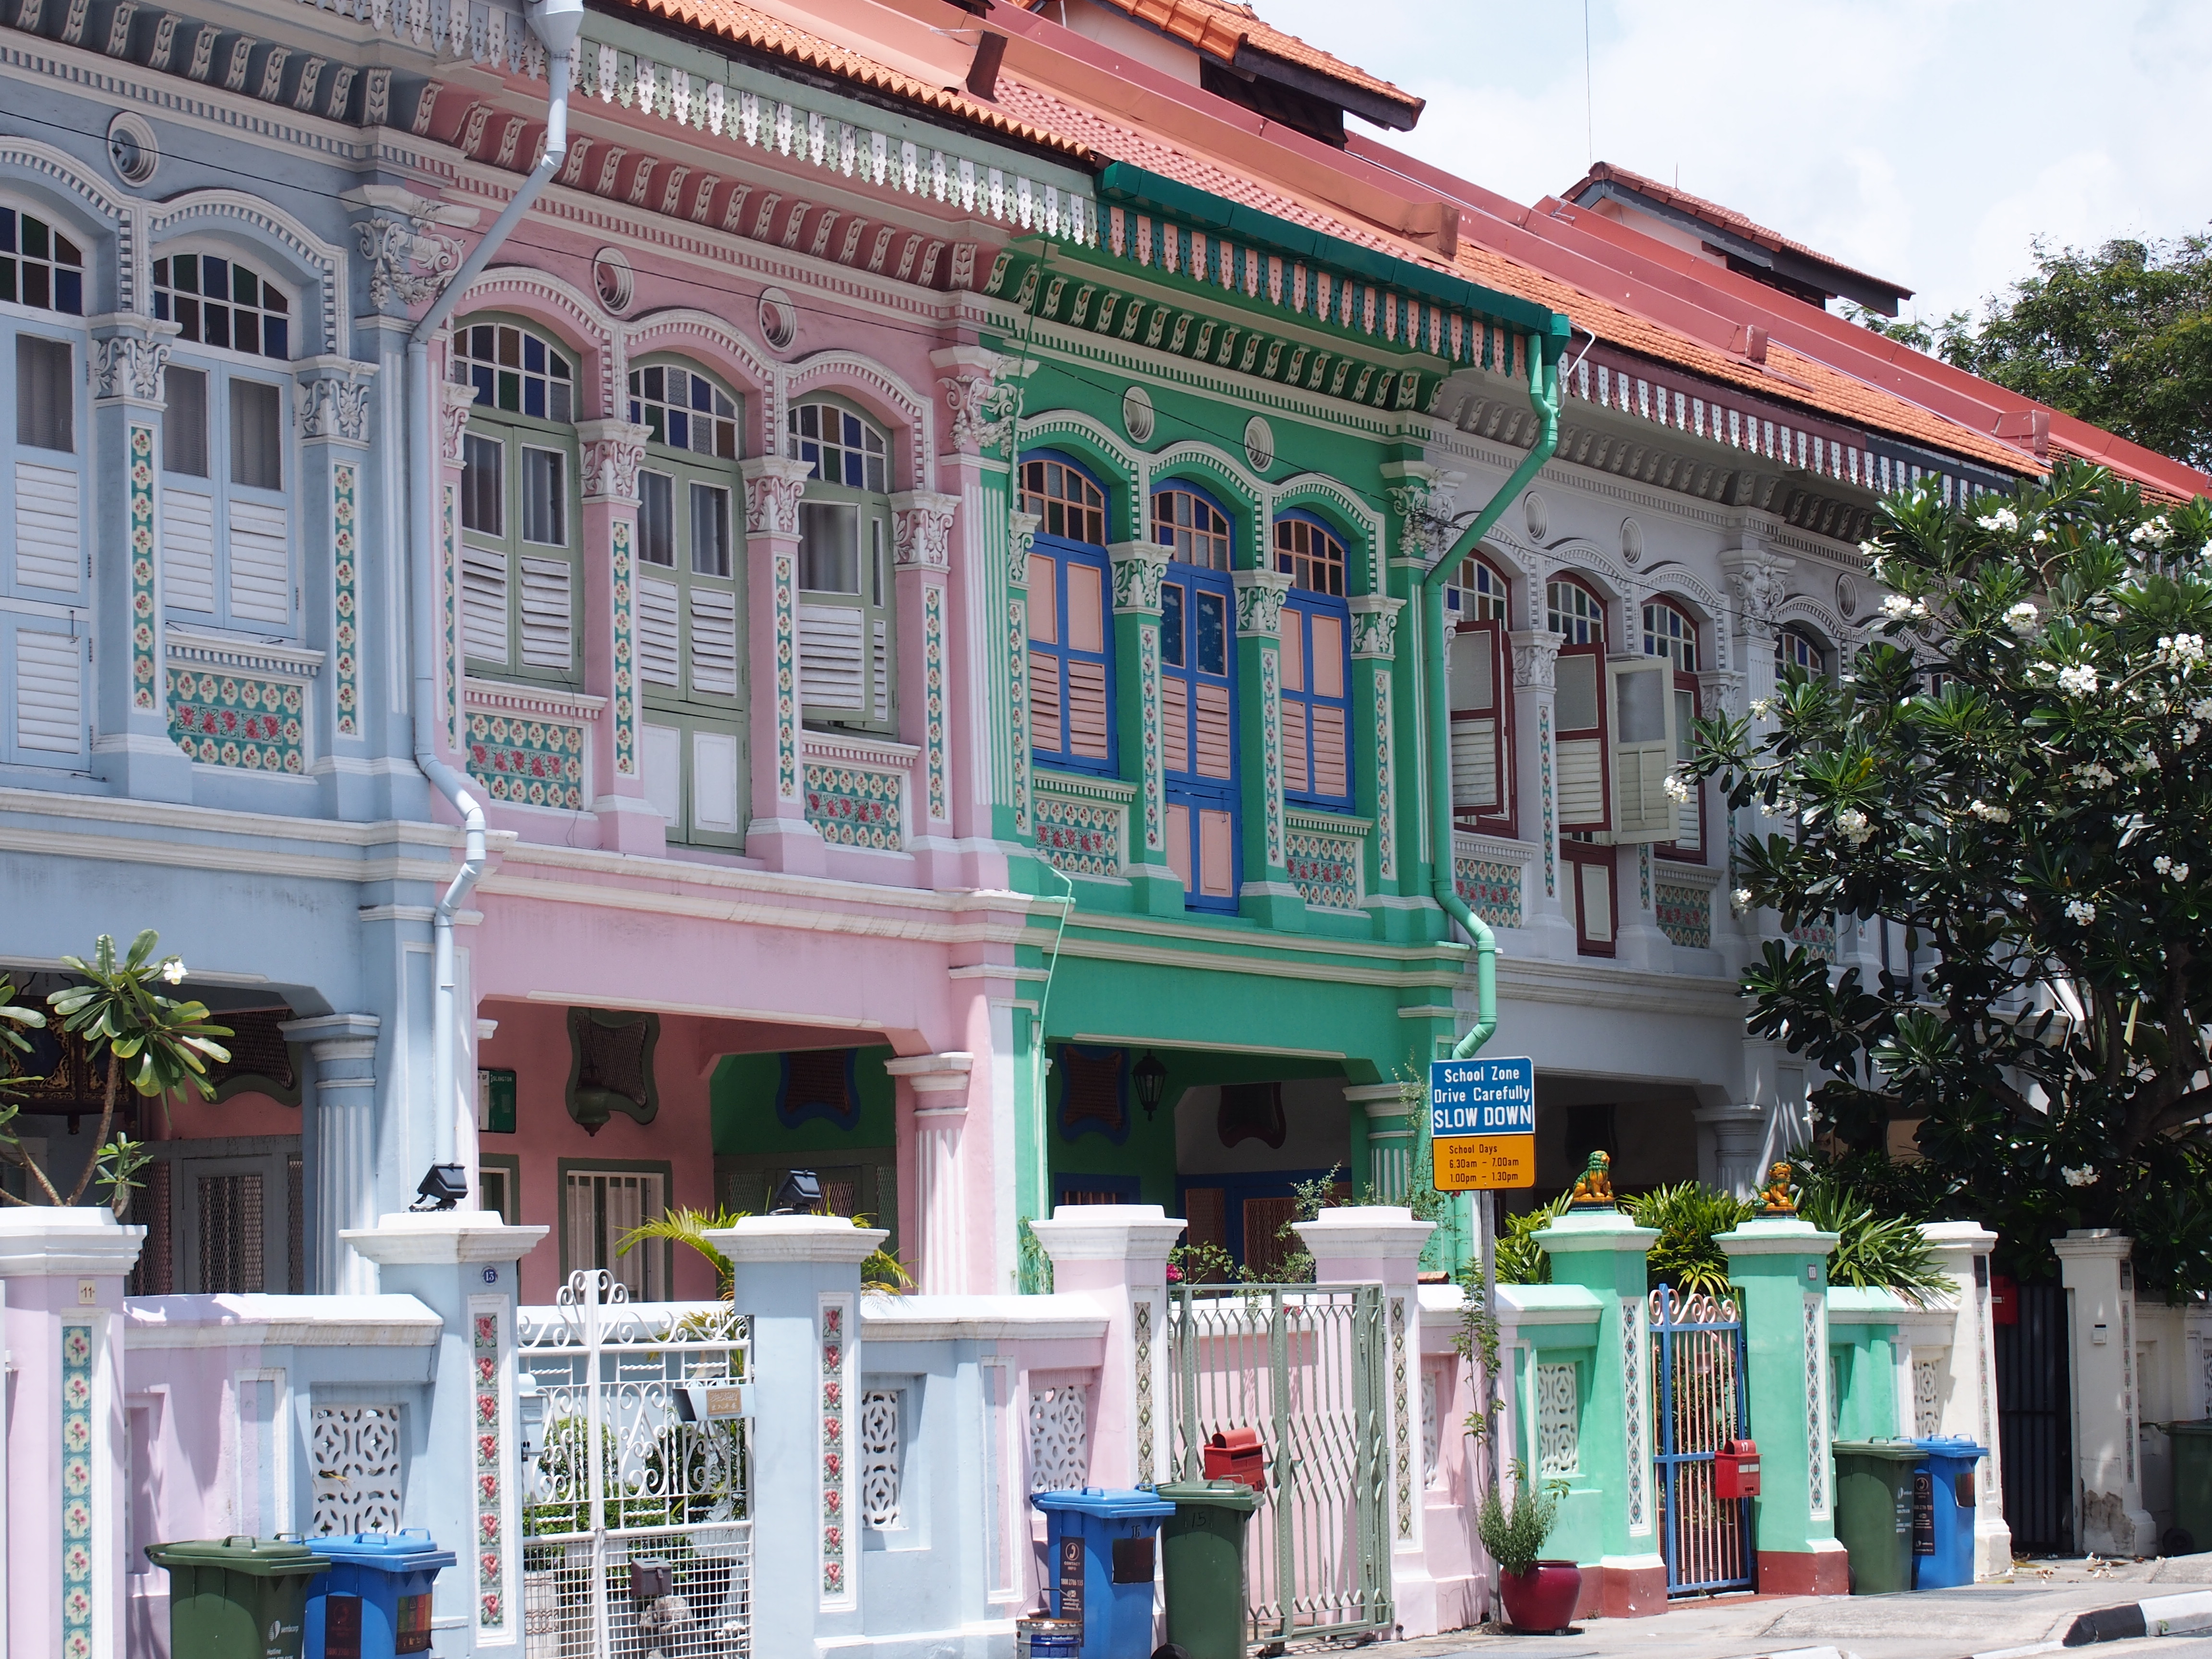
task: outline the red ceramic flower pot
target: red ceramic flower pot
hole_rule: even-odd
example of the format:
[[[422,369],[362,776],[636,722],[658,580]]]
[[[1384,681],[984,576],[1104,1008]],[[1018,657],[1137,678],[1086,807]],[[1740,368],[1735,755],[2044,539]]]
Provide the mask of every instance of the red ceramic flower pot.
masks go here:
[[[1582,1581],[1580,1568],[1570,1561],[1539,1561],[1525,1573],[1500,1573],[1500,1592],[1508,1623],[1522,1632],[1562,1632],[1571,1625]]]

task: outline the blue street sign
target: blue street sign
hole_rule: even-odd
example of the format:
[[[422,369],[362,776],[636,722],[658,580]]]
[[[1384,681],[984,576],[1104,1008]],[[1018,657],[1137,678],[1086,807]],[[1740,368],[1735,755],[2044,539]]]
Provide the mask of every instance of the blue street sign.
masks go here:
[[[1430,1067],[1431,1138],[1534,1134],[1534,1067],[1531,1058],[1477,1057],[1472,1060],[1433,1061]]]

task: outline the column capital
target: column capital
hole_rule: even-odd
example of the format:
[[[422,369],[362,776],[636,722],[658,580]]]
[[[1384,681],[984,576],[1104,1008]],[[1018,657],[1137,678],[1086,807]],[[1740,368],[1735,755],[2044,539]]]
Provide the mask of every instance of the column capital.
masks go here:
[[[781,456],[762,456],[739,463],[745,486],[748,534],[795,538],[799,534],[799,505],[812,469],[808,463]]]
[[[1042,520],[1041,515],[1017,509],[1009,511],[1009,552],[1010,561],[1008,580],[1012,586],[1025,590],[1027,580],[1026,561]]]
[[[1022,404],[1023,388],[1019,381],[1030,367],[1022,358],[1008,357],[981,346],[958,345],[932,351],[932,364],[945,372],[938,381],[951,418],[950,438],[953,450],[969,456],[1012,447]]]
[[[550,1230],[544,1226],[507,1226],[496,1212],[459,1210],[386,1212],[372,1228],[343,1230],[339,1237],[362,1256],[383,1267],[491,1264],[516,1261],[542,1241]]]
[[[1402,598],[1378,593],[1352,596],[1346,603],[1352,617],[1352,656],[1356,659],[1395,659],[1398,623],[1407,601]]]
[[[327,1060],[363,1058],[373,1054],[381,1021],[375,1014],[339,1014],[311,1017],[279,1023],[278,1030],[288,1042],[307,1044],[311,1055],[319,1062]]]
[[[1154,543],[1134,541],[1110,544],[1108,550],[1113,568],[1115,611],[1156,617],[1161,611],[1161,587],[1168,560],[1169,549]]]
[[[143,1226],[121,1224],[106,1205],[95,1206],[14,1206],[0,1212],[0,1279],[73,1276],[115,1277],[128,1274],[137,1258],[148,1231]]]
[[[367,428],[370,384],[380,365],[333,355],[322,355],[295,361],[293,368],[300,395],[301,436],[308,441],[339,442],[365,447],[369,441]]]
[[[1396,1083],[1346,1085],[1340,1091],[1348,1103],[1366,1106],[1371,1116],[1378,1104],[1386,1111],[1392,1110],[1411,1113],[1418,1109],[1418,1105],[1407,1106],[1404,1101],[1405,1085]]]
[[[1413,1218],[1408,1207],[1395,1206],[1358,1206],[1327,1208],[1313,1221],[1293,1223],[1293,1228],[1316,1261],[1317,1283],[1369,1282],[1407,1283],[1417,1276],[1420,1255],[1437,1224]]]
[[[735,1265],[805,1263],[858,1267],[889,1236],[887,1230],[859,1227],[845,1218],[810,1215],[746,1216],[731,1228],[708,1231],[705,1239]]]
[[[2131,1255],[2133,1238],[2110,1229],[2069,1230],[2063,1237],[2051,1240],[2050,1245],[2063,1263],[2099,1260],[2127,1261]]]
[[[942,571],[949,568],[951,530],[960,496],[933,491],[917,490],[896,493],[890,497],[893,513],[895,562],[897,568]]]
[[[602,501],[618,506],[634,506],[638,499],[637,475],[652,428],[623,420],[604,419],[577,422],[576,428],[581,450],[582,496],[586,502]]]
[[[1729,1256],[1732,1264],[1740,1258],[1770,1256],[1814,1256],[1823,1262],[1841,1237],[1838,1234],[1822,1231],[1808,1222],[1790,1218],[1756,1218],[1742,1223],[1732,1231],[1713,1235],[1713,1241]]]
[[[1777,612],[1786,594],[1786,580],[1796,562],[1790,556],[1778,554],[1755,543],[1723,551],[1719,560],[1729,580],[1743,634],[1752,640],[1771,640],[1778,626]]]
[[[905,1079],[916,1094],[945,1095],[966,1093],[974,1063],[973,1054],[964,1051],[944,1052],[890,1058],[884,1063],[888,1074]],[[951,1103],[932,1101],[932,1108]]]
[[[448,465],[461,465],[465,456],[465,436],[468,417],[478,394],[474,385],[444,380],[440,382],[441,392],[441,459]]]
[[[180,330],[179,324],[128,313],[102,314],[86,319],[92,338],[94,400],[100,403],[118,403],[159,410],[164,406],[163,376],[173,340]]]
[[[1556,684],[1556,660],[1564,637],[1547,629],[1509,632],[1507,637],[1512,657],[1513,686],[1552,690]]]
[[[1262,568],[1245,568],[1231,572],[1237,600],[1237,628],[1239,635],[1273,639],[1279,634],[1280,613],[1293,579],[1286,573]]]

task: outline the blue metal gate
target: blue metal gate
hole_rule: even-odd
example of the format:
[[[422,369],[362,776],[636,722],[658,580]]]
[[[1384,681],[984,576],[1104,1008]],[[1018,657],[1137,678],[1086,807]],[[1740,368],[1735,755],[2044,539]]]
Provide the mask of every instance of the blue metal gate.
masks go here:
[[[1722,1499],[1714,1494],[1715,1455],[1729,1439],[1748,1437],[1745,1333],[1737,1304],[1698,1293],[1685,1297],[1664,1286],[1650,1293],[1650,1328],[1653,1348],[1655,1479],[1670,1595],[1753,1588],[1756,1576],[1751,1499]]]

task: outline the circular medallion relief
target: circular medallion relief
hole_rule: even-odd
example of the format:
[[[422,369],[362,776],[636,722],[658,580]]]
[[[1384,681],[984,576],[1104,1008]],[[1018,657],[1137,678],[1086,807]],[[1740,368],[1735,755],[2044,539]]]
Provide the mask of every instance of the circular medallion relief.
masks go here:
[[[1640,562],[1644,551],[1644,539],[1640,525],[1632,516],[1623,520],[1620,532],[1621,549],[1624,560],[1632,566]]]
[[[1855,578],[1846,573],[1836,578],[1835,594],[1837,608],[1843,617],[1847,620],[1855,619],[1860,603],[1858,588]]]
[[[1149,393],[1141,386],[1131,386],[1126,391],[1121,405],[1125,430],[1133,441],[1141,444],[1149,442],[1156,429],[1156,411]]]
[[[128,111],[117,113],[108,126],[106,139],[109,159],[119,179],[134,185],[143,185],[152,179],[161,157],[155,136],[149,124],[140,115]]]
[[[1244,453],[1249,464],[1255,471],[1264,474],[1273,468],[1275,461],[1275,448],[1271,428],[1266,420],[1255,415],[1248,421],[1243,435]]]
[[[1524,498],[1524,514],[1529,536],[1541,542],[1548,534],[1548,508],[1542,497],[1532,489]]]
[[[628,257],[620,250],[611,246],[602,248],[593,256],[593,284],[603,306],[611,313],[620,314],[629,310],[635,295],[635,274]]]
[[[779,288],[769,288],[760,296],[757,320],[762,338],[775,350],[781,351],[788,349],[795,340],[799,324],[798,308],[787,293]]]

